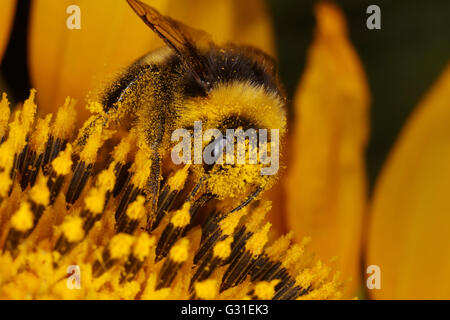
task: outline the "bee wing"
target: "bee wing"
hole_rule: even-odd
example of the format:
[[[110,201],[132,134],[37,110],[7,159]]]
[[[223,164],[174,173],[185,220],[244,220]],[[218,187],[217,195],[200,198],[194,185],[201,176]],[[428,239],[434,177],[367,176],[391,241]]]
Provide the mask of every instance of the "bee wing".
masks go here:
[[[213,45],[212,37],[206,32],[192,28],[180,22],[161,14],[154,8],[138,0],[127,0],[128,3],[141,19],[173,50],[178,54],[183,61],[187,69],[191,71],[198,82],[202,85],[209,72],[208,64],[204,57],[199,53],[198,48],[205,45],[209,46]]]

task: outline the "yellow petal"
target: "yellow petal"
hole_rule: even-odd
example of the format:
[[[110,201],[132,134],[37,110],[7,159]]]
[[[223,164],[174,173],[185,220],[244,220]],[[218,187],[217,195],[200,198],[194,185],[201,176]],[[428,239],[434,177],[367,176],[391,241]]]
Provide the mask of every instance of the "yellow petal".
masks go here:
[[[125,1],[95,0],[35,0],[32,7],[29,44],[30,52],[30,65],[32,84],[39,92],[39,102],[42,107],[40,111],[44,113],[55,110],[64,100],[68,93],[78,101],[79,119],[80,123],[88,117],[84,107],[88,93],[100,89],[111,77],[138,58],[151,50],[164,46],[163,42],[141,21]],[[256,5],[250,19],[241,30],[235,23],[242,20],[242,12],[248,12],[248,4],[244,5],[247,11],[240,11],[243,2],[224,0],[212,1],[202,0],[188,1],[166,0],[148,1],[149,3],[163,13],[197,28],[201,28],[211,33],[220,42],[232,40],[256,45],[261,42],[262,48],[274,53],[273,37],[265,10],[261,0],[251,0]],[[81,10],[81,30],[69,30],[66,26],[66,22],[70,15],[65,12],[69,5],[78,5]],[[254,26],[260,26],[261,35],[256,38]]]
[[[102,0],[93,1],[89,0],[37,0],[32,3],[31,21],[29,37],[29,46],[30,54],[29,58],[32,84],[40,93],[38,98],[42,113],[53,111],[64,102],[66,96],[70,95],[79,101],[77,108],[80,112],[79,122],[87,116],[82,114],[88,92],[102,85],[106,75],[113,74],[125,67],[150,50],[162,45],[131,9],[125,1]],[[81,12],[81,29],[69,30],[66,25],[67,19],[71,16],[65,12],[70,5],[79,5]],[[154,6],[164,12],[169,0],[154,1]]]
[[[15,11],[16,5],[16,0],[3,0],[2,3],[0,13],[0,63],[1,61],[9,39],[11,29]]]
[[[234,0],[235,11],[234,24],[234,34],[232,38],[228,39],[243,44],[253,45],[261,49],[267,53],[275,57],[276,55],[274,34],[273,33],[273,25],[268,10],[266,1],[262,0],[248,0],[244,1],[240,0]]]
[[[368,241],[367,265],[378,265],[381,270],[381,290],[369,290],[370,297],[385,299],[450,299],[450,235],[449,231],[450,221],[450,203],[449,199],[450,181],[450,66],[449,64],[441,77],[415,111],[400,136],[387,162],[377,183],[372,204],[370,229]]]
[[[366,182],[364,160],[364,153],[368,132],[368,120],[369,94],[365,75],[359,59],[348,38],[345,21],[341,12],[334,4],[322,3],[316,7],[317,25],[316,34],[308,55],[307,67],[297,92],[295,100],[296,121],[288,150],[291,151],[285,187],[287,196],[286,206],[288,227],[295,231],[298,241],[305,236],[312,236],[312,245],[320,258],[325,260],[338,256],[338,270],[342,271],[344,279],[351,278],[350,290],[355,289],[359,279],[359,256],[362,219],[366,204]]]
[[[196,0],[192,1],[173,1],[169,7],[168,13],[175,18],[179,19],[185,23],[196,28],[204,30],[212,34],[214,40],[218,43],[232,42],[240,44],[255,46],[272,55],[275,56],[275,49],[273,28],[266,4],[265,0],[216,0],[212,1],[204,0]]]

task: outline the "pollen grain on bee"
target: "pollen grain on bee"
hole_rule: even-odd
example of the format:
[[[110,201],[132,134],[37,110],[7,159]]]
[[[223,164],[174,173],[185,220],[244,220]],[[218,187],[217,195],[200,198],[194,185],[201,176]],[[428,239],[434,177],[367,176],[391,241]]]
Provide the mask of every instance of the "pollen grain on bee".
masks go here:
[[[203,132],[203,125],[202,121],[194,121],[193,131],[183,128],[175,129],[171,134],[171,142],[179,142],[173,146],[171,153],[171,159],[175,165],[183,164],[230,165],[238,164],[239,165],[260,165],[260,171],[261,175],[273,175],[277,173],[279,168],[279,129],[270,129],[270,142],[268,135],[268,129],[256,129],[250,128],[244,131],[242,128],[235,129],[227,128],[225,129],[209,128]]]

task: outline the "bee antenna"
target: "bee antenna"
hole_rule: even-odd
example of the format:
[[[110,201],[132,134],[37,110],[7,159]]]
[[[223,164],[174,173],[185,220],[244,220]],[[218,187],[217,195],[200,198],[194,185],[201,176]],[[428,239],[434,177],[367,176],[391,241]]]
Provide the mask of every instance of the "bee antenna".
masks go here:
[[[186,202],[190,202],[194,196],[195,196],[202,184],[202,183],[210,176],[206,175],[202,177],[201,177],[199,182],[197,184],[193,189],[191,192],[191,194],[187,197]]]
[[[232,213],[240,210],[246,206],[252,201],[260,194],[263,189],[260,187],[244,201],[237,207],[233,209],[233,210],[229,212]]]

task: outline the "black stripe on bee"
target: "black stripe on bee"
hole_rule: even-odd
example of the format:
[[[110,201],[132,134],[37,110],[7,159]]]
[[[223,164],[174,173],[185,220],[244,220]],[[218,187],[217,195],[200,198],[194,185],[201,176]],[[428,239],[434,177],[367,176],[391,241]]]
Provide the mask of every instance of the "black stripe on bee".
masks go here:
[[[249,49],[245,47],[242,48],[236,47],[224,49],[215,48],[208,51],[203,54],[207,62],[209,73],[204,81],[209,83],[212,88],[219,84],[224,84],[237,81],[249,82],[257,86],[263,86],[269,92],[280,93],[279,84],[275,75],[275,71],[270,68],[251,56],[251,53],[246,53]],[[184,93],[186,97],[193,97],[204,96],[204,90],[198,83],[192,73],[188,71],[185,76]]]
[[[104,112],[109,112],[120,99],[120,98],[126,90],[131,84],[139,79],[142,75],[150,70],[153,71],[157,71],[158,67],[155,65],[145,64],[141,61],[144,59],[140,59],[133,64],[113,83],[108,87],[103,95],[101,102],[104,107]]]
[[[242,47],[232,47],[230,48],[214,48],[207,51],[202,54],[208,66],[208,73],[203,81],[209,83],[209,87],[213,88],[218,85],[239,81],[244,82],[249,82],[257,86],[262,86],[269,92],[280,94],[280,86],[275,74],[275,70],[252,56],[252,51],[257,49]],[[204,87],[198,83],[193,70],[184,70],[183,63],[178,55],[171,53],[165,59],[165,61],[158,64],[150,64],[145,61],[146,57],[139,59],[124,72],[106,91],[102,100],[106,113],[110,109],[117,103],[121,96],[131,84],[139,79],[144,74],[150,71],[163,71],[168,77],[173,79],[179,77],[182,88],[182,92],[185,98],[189,98],[207,96]]]

